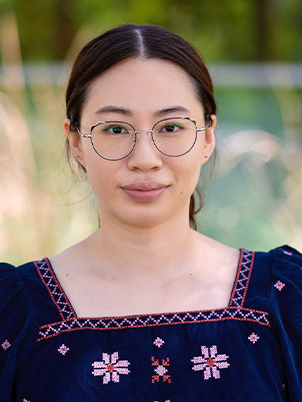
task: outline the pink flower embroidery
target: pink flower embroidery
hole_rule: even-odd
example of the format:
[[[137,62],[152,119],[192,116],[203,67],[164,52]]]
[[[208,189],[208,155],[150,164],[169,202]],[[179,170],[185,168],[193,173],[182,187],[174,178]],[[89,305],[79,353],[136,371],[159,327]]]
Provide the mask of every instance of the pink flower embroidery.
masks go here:
[[[162,338],[157,337],[154,341],[153,344],[159,348],[165,343]]]
[[[111,355],[107,354],[108,353],[103,353],[102,357],[103,361],[94,362],[92,365],[95,369],[91,372],[95,376],[103,376],[103,384],[107,384],[111,381],[118,383],[119,381],[119,374],[129,375],[130,371],[127,367],[130,365],[130,362],[126,360],[119,360],[118,353],[119,352],[115,352]]]
[[[64,345],[63,343],[58,350],[63,356],[69,351],[69,348]]]
[[[216,379],[220,379],[220,373],[219,369],[229,368],[230,364],[226,360],[230,357],[224,354],[217,355],[217,347],[218,346],[214,345],[209,348],[205,346],[201,346],[201,350],[202,356],[196,356],[191,360],[194,364],[192,370],[197,371],[204,371],[204,380],[208,380],[212,375]]]
[[[275,283],[274,287],[280,291],[285,287],[285,284],[279,280]]]
[[[1,344],[3,345],[1,345],[4,350],[6,350],[10,348],[11,346],[11,345],[8,340],[6,340]]]
[[[166,400],[165,402],[172,402],[170,400]],[[158,401],[153,401],[156,402],[160,402]]]
[[[288,255],[292,255],[292,253],[284,250],[282,250],[284,254]]]
[[[151,360],[152,362],[152,366],[155,366],[154,371],[157,374],[153,375],[152,376],[152,383],[158,382],[160,381],[160,377],[162,377],[163,382],[166,382],[171,383],[171,379],[169,374],[167,374],[169,369],[165,368],[169,366],[169,357],[166,359],[162,359],[162,364],[159,363],[159,360],[152,357]]]
[[[31,402],[29,400],[25,399],[23,399],[23,402]]]
[[[248,338],[254,345],[260,338],[258,335],[253,332]]]

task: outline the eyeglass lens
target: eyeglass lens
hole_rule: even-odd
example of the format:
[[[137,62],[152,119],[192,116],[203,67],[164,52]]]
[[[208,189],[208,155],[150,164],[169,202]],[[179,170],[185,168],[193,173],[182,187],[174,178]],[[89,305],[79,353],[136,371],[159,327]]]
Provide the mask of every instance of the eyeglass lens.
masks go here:
[[[179,156],[188,152],[193,146],[196,140],[196,127],[194,122],[188,119],[176,118],[162,120],[156,123],[153,129],[153,142],[157,149],[164,154],[170,156]],[[97,124],[93,129],[91,135],[91,139],[94,147],[99,155],[107,159],[120,159],[127,156],[133,149],[135,145],[135,132],[132,126],[127,123],[121,122],[107,122]],[[144,135],[144,133],[138,133],[137,136]]]

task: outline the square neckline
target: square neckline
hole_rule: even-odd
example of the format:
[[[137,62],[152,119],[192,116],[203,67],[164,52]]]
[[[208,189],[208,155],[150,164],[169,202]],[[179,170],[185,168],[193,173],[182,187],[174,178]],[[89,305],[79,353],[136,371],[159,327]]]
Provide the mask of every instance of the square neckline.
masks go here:
[[[143,317],[168,316],[175,314],[217,312],[233,308],[239,308],[243,306],[252,269],[254,257],[254,253],[243,248],[238,249],[240,253],[236,273],[229,301],[226,307],[211,309],[201,309],[153,313],[119,315],[90,317],[78,316],[70,301],[55,272],[49,259],[46,257],[41,260],[34,262],[37,270],[42,281],[47,288],[53,302],[58,309],[62,319],[67,319],[74,318],[80,320],[85,319],[94,320],[127,319]],[[243,273],[243,267],[245,270]]]

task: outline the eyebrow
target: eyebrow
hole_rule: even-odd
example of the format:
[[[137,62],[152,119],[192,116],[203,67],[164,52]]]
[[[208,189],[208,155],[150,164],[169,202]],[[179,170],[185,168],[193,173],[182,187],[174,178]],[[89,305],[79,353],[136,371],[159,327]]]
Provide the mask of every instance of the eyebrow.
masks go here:
[[[177,112],[188,114],[190,114],[189,110],[181,106],[175,106],[171,107],[159,110],[154,113],[154,116],[157,117],[161,117],[174,113],[179,113]]]
[[[131,110],[125,108],[114,106],[106,106],[101,108],[96,111],[96,114],[115,113],[127,116],[132,116],[132,114]]]
[[[114,113],[126,116],[133,116],[133,112],[129,109],[128,109],[121,107],[111,105],[100,108],[96,112],[96,114],[99,114]],[[190,114],[189,110],[181,106],[172,106],[172,107],[161,109],[156,111],[154,114],[155,117],[162,117],[170,114],[177,113],[181,113]]]

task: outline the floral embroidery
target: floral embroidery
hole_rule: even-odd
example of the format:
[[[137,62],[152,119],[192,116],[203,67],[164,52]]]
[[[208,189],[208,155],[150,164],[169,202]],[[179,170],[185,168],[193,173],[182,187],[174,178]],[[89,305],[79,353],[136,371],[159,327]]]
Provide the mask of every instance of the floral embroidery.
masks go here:
[[[162,338],[158,337],[157,337],[153,343],[153,344],[159,348],[165,343]]]
[[[23,399],[23,402],[31,402],[29,400],[25,399]]]
[[[10,348],[11,346],[11,345],[8,340],[6,340],[1,344],[3,345],[1,345],[4,350],[6,350]]]
[[[285,284],[279,280],[275,283],[274,287],[280,291],[285,287]]]
[[[260,338],[258,335],[253,332],[248,338],[254,345]]]
[[[169,358],[165,359],[162,359],[162,364],[159,364],[159,360],[153,357],[151,358],[152,362],[152,366],[155,366],[154,371],[156,374],[157,375],[152,375],[152,383],[158,382],[160,381],[160,377],[162,377],[164,383],[165,382],[171,383],[171,379],[169,374],[167,374],[169,369],[165,368],[169,366]]]
[[[166,400],[165,402],[172,402],[170,400]],[[153,401],[156,402],[160,402],[158,401]]]
[[[286,385],[284,382],[282,385],[283,390],[285,391]]]
[[[104,352],[102,356],[103,361],[94,362],[92,365],[95,369],[91,372],[95,376],[103,376],[103,384],[107,384],[111,381],[118,383],[119,381],[119,374],[129,375],[130,371],[127,367],[131,364],[128,360],[119,360],[118,353],[117,351],[110,355]]]
[[[69,348],[64,345],[63,343],[58,350],[63,356],[69,351]]]
[[[288,255],[292,255],[292,253],[284,250],[282,250],[284,254]]]
[[[208,380],[212,375],[216,379],[220,379],[220,373],[219,369],[229,368],[230,364],[226,360],[230,357],[224,354],[217,355],[217,347],[218,346],[214,345],[209,348],[205,346],[201,346],[201,350],[202,356],[196,356],[191,360],[194,364],[192,370],[197,371],[204,370],[204,380]]]

